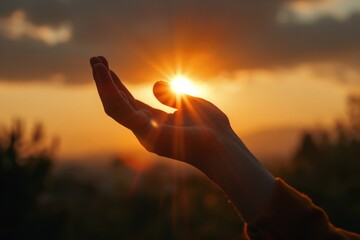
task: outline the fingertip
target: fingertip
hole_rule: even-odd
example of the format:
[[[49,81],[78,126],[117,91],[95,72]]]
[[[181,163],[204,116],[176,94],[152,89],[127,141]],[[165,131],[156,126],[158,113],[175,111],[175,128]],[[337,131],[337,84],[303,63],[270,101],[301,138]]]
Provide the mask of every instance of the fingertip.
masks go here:
[[[159,81],[155,82],[155,83],[153,87],[153,90],[156,91],[164,89],[171,87],[170,86],[169,82],[165,81]]]
[[[98,58],[100,61],[101,62],[108,68],[109,68],[109,65],[107,59],[103,56],[98,56]]]
[[[169,82],[163,81],[158,81],[154,84],[153,88],[153,92],[155,96],[163,97],[164,96],[169,95],[170,91],[171,91]]]
[[[101,61],[97,58],[99,57],[91,57],[90,60],[90,64],[93,68],[95,64],[100,62]]]
[[[90,65],[93,67],[95,67],[95,65],[100,63],[104,65],[107,68],[109,68],[109,66],[108,62],[106,58],[102,56],[93,56],[95,57],[91,57],[90,60]]]
[[[156,98],[162,103],[168,106],[175,108],[177,108],[179,103],[177,102],[176,95],[171,89],[170,83],[165,81],[159,81],[155,83],[153,87],[153,92]]]

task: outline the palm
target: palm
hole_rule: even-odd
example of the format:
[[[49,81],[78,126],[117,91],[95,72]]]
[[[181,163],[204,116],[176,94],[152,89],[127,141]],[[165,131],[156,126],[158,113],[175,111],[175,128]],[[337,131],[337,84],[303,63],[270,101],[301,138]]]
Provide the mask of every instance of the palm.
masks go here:
[[[220,132],[231,128],[225,114],[220,111],[215,105],[203,99],[185,95],[179,96],[172,93],[169,89],[169,85],[165,82],[157,82],[154,86],[154,93],[158,100],[164,104],[179,109],[173,113],[168,113],[152,107],[134,98],[120,80],[115,73],[109,70],[106,59],[101,57],[91,59],[94,78],[106,113],[118,122],[133,131],[136,136],[144,147],[148,150],[163,156],[185,161],[196,165],[200,164],[198,160],[207,158],[209,154],[213,154],[211,150],[217,151],[209,146],[215,141]],[[196,164],[193,159],[197,159]]]

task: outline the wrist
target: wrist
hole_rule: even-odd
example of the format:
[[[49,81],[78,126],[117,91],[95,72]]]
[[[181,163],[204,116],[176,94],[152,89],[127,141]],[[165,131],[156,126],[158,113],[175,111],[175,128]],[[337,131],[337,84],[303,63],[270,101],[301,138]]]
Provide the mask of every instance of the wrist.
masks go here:
[[[213,181],[227,194],[235,208],[246,221],[253,221],[262,210],[270,199],[272,194],[275,179],[272,175],[256,158],[248,149],[238,136],[230,129],[227,133],[218,139],[218,146],[220,146],[212,161],[212,170],[210,174],[204,173]]]

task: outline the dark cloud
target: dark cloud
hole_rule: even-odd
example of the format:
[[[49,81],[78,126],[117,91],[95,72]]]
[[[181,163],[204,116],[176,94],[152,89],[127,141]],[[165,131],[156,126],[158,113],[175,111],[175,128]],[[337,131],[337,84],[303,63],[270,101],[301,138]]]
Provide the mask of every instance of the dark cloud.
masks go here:
[[[74,83],[87,81],[91,78],[87,60],[90,56],[100,54],[108,56],[116,70],[120,71],[122,76],[133,81],[149,80],[153,81],[180,64],[185,70],[201,77],[214,75],[220,72],[247,69],[287,67],[303,63],[322,62],[334,62],[358,69],[360,46],[360,15],[354,15],[345,21],[340,22],[331,18],[323,18],[311,24],[302,24],[296,23],[280,24],[276,21],[278,12],[285,1],[275,0],[261,0],[255,1],[241,0],[235,1],[199,0],[177,0],[173,1],[163,0],[106,1],[102,0],[1,0],[0,5],[0,18],[8,17],[17,9],[25,12],[30,22],[38,26],[45,25],[56,27],[64,23],[71,23],[73,34],[71,40],[65,43],[50,46],[33,39],[24,37],[13,41],[0,34],[0,79],[19,80],[47,79],[55,74],[63,74],[67,82]]]

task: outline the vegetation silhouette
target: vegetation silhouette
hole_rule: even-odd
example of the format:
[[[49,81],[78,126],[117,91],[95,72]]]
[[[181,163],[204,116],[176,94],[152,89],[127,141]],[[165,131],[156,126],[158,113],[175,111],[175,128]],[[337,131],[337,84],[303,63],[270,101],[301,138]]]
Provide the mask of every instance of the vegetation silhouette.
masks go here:
[[[0,236],[3,239],[28,239],[30,235],[35,235],[39,240],[48,237],[54,237],[60,225],[61,219],[56,216],[43,205],[41,209],[39,206],[39,196],[43,193],[52,164],[52,157],[57,145],[56,139],[51,145],[47,146],[44,141],[44,131],[41,124],[35,124],[31,136],[26,136],[26,132],[22,121],[16,119],[8,130],[2,129],[0,137]]]
[[[305,132],[302,137],[299,147],[293,159],[289,168],[283,170],[281,174],[288,183],[309,195],[317,205],[321,206],[326,211],[334,225],[355,232],[360,232],[360,151],[360,95],[353,95],[348,98],[348,114],[346,119],[336,122],[333,131],[318,129],[314,131]]]
[[[47,145],[42,124],[36,124],[30,136],[26,135],[24,124],[20,121],[14,121],[10,129],[2,129],[0,137],[0,206],[1,210],[0,221],[0,239],[165,239],[243,239],[242,232],[243,224],[222,191],[216,187],[195,171],[180,168],[160,162],[151,168],[141,172],[129,168],[119,156],[108,159],[101,159],[96,163],[87,162],[77,165],[74,161],[54,166],[54,155],[56,144]],[[281,171],[280,175],[295,187],[311,196],[314,202],[325,209],[336,226],[342,227],[353,231],[360,231],[358,223],[360,212],[360,175],[360,121],[360,96],[351,96],[348,103],[348,119],[337,122],[335,131],[320,130],[305,132],[300,145],[289,166]]]
[[[103,163],[94,163],[78,164],[74,161],[60,166],[54,166],[54,154],[56,147],[55,143],[49,146],[45,145],[44,133],[42,125],[36,125],[30,137],[26,136],[26,132],[22,121],[16,120],[9,129],[3,129],[1,136],[1,167],[0,172],[1,182],[1,212],[0,239],[148,239],[218,239],[224,236],[228,239],[241,239],[243,224],[222,192],[196,173],[177,169],[166,164],[156,164],[150,169],[141,173],[127,167],[120,158],[105,159]]]

